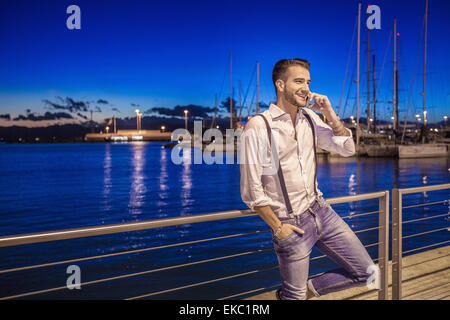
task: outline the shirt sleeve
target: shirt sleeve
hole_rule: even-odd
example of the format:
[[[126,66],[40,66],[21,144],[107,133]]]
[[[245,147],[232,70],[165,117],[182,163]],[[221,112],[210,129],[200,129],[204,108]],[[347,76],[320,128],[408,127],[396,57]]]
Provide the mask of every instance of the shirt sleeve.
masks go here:
[[[321,120],[319,116],[315,113],[308,110],[308,113],[312,118],[315,128],[317,139],[317,146],[325,150],[332,151],[337,153],[345,157],[351,156],[355,154],[355,146],[351,130],[347,128],[345,128],[350,134],[350,136],[336,136],[333,132],[332,128]]]
[[[267,135],[264,120],[259,117],[253,117],[247,124],[240,137],[240,187],[241,197],[244,203],[252,210],[257,206],[263,206],[270,205],[270,200],[265,193],[262,183],[262,178],[263,164],[261,150],[264,148],[260,148],[262,143],[268,143],[268,139],[263,134]]]

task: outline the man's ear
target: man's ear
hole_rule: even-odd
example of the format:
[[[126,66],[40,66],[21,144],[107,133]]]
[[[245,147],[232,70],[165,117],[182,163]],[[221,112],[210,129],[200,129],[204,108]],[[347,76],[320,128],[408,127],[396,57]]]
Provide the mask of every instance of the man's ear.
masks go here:
[[[278,79],[277,81],[276,79],[275,85],[277,89],[279,92],[283,92],[285,87],[285,83],[282,79]]]

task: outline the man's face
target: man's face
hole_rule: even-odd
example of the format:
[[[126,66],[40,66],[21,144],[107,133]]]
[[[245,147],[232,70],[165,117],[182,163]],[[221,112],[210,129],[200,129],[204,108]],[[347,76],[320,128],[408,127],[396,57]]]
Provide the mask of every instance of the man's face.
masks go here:
[[[309,93],[309,86],[311,81],[309,71],[305,68],[301,66],[290,66],[285,73],[285,82],[284,89],[281,93],[288,102],[295,106],[300,107],[305,107],[307,103],[307,97]]]

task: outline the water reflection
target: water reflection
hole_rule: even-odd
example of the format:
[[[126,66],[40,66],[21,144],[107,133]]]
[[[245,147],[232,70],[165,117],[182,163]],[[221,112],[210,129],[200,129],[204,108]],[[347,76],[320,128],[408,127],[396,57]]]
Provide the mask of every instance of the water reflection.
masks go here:
[[[182,203],[181,216],[188,212],[186,207],[190,205],[193,201],[191,197],[192,181],[191,162],[192,164],[192,154],[190,149],[184,149],[182,158],[183,158],[182,166],[183,166],[181,179],[182,185],[180,197]]]
[[[159,182],[158,186],[159,188],[157,204],[158,212],[159,217],[167,215],[163,209],[168,203],[165,201],[168,197],[168,174],[167,167],[168,163],[167,156],[168,151],[162,147],[160,150],[160,164],[159,179],[158,177]]]
[[[145,159],[144,154],[146,144],[143,142],[135,142],[131,144],[132,158],[132,169],[133,171],[131,181],[131,186],[129,202],[128,209],[129,207],[129,212],[133,215],[138,215],[142,213],[141,207],[143,206],[145,200],[145,196],[147,189],[144,183],[145,177],[143,173],[143,168],[145,163]]]
[[[108,211],[112,208],[110,196],[112,184],[111,183],[111,149],[110,151],[111,145],[106,143],[105,147],[104,168],[104,178],[103,197],[104,211]]]

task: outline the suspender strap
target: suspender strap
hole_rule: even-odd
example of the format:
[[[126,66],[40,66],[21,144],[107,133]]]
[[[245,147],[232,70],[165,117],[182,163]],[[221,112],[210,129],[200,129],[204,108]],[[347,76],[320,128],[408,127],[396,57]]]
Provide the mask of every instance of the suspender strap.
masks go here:
[[[318,197],[318,193],[316,184],[317,172],[317,158],[315,132],[314,126],[311,118],[309,114],[303,109],[302,108],[302,112],[305,117],[309,123],[310,126],[312,130],[313,140],[314,157],[315,165],[314,182],[314,191],[316,198]]]
[[[275,162],[278,164],[278,168],[277,172],[287,211],[290,216],[293,211],[288,195],[285,182],[284,177],[282,172],[281,163],[279,159],[275,141],[274,138],[272,141],[272,135],[270,126],[265,116],[261,114],[257,114],[257,116],[261,116],[264,120],[266,127],[268,135],[269,141],[275,150],[272,150],[272,154]],[[310,126],[312,131],[313,140],[314,160],[315,164],[314,183],[314,191],[316,198],[318,197],[317,184],[316,186],[317,172],[317,154],[316,150],[315,131],[314,125],[310,116],[307,112],[302,109],[303,114],[307,120]]]
[[[281,164],[279,160],[278,154],[276,146],[275,139],[272,140],[272,135],[270,126],[265,116],[261,114],[257,114],[257,116],[261,116],[263,118],[266,125],[270,145],[272,145],[273,146],[275,150],[272,150],[272,153],[274,161],[278,164],[278,168],[277,172],[280,184],[284,199],[286,207],[288,214],[289,215],[293,213],[293,211],[288,195],[284,178],[282,171]]]

